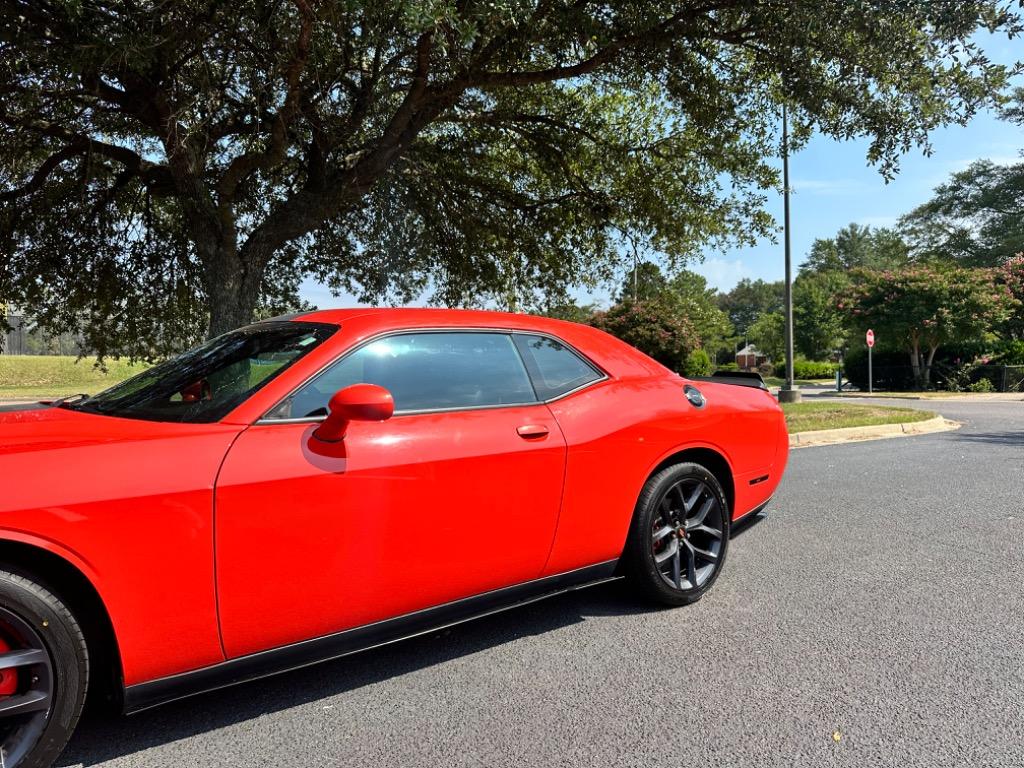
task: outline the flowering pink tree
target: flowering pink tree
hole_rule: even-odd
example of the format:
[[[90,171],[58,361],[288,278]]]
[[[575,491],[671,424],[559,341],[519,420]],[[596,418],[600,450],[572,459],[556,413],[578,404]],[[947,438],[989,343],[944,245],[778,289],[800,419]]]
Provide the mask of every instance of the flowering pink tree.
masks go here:
[[[678,312],[671,303],[656,300],[634,301],[628,300],[612,306],[609,310],[597,312],[590,319],[589,324],[619,338],[640,350],[672,370],[681,371],[690,352],[700,347],[698,337],[693,325],[688,318]]]
[[[879,339],[905,349],[909,356],[915,378],[920,386],[928,386],[931,366],[939,346],[954,340],[971,340],[981,338],[1007,319],[1015,304],[1013,296],[997,283],[993,270],[930,266],[924,265],[897,270],[873,271],[862,270],[854,272],[854,284],[849,296],[840,306],[849,310],[852,327],[859,332],[872,327]]]
[[[1024,339],[1024,253],[1020,253],[1006,261],[1004,265],[995,270],[995,279],[997,285],[1007,297],[1013,300],[1015,305],[1011,309],[1009,316],[1002,326],[1003,336],[1013,339]]]

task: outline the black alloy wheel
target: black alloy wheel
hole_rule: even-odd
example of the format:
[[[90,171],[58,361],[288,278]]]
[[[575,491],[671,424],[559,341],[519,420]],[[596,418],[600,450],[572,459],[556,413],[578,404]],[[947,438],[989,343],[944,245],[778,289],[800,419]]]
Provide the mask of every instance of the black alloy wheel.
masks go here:
[[[729,508],[719,482],[705,467],[690,463],[681,463],[662,470],[647,481],[638,501],[623,561],[626,576],[646,597],[670,605],[681,605],[693,602],[705,594],[717,578],[724,564],[729,540]]]
[[[81,714],[88,675],[88,655],[83,634],[73,615],[56,596],[40,584],[22,575],[0,570],[0,768],[48,768],[63,750]]]

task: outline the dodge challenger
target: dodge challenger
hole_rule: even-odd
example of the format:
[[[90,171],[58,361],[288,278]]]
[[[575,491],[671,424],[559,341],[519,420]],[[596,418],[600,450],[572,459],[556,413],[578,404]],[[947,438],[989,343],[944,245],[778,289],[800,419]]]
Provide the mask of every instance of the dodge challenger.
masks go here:
[[[732,524],[766,507],[788,461],[787,433],[780,409],[757,375],[684,379],[628,345],[593,328],[539,317],[478,311],[355,309],[319,311],[264,321],[230,332],[95,395],[0,407],[0,746],[4,768],[50,766],[67,743],[88,696],[116,701],[127,714],[190,695],[349,654],[587,585],[624,577],[642,598],[676,606],[694,602],[713,586],[725,563]]]

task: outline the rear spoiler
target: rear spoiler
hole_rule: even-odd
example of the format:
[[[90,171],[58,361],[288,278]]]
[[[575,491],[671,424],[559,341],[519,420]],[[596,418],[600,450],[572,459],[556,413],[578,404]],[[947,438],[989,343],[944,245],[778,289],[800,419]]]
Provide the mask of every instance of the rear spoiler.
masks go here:
[[[767,392],[768,388],[760,374],[756,372],[730,371],[716,371],[709,377],[687,377],[694,380],[707,381],[718,383],[762,389]]]

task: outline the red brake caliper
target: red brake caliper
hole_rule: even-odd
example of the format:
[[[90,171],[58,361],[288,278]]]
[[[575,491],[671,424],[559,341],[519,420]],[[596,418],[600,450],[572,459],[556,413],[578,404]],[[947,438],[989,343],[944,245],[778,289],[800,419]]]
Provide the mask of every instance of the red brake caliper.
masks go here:
[[[18,682],[18,674],[16,669],[5,669],[0,671],[0,696],[12,695],[16,693]],[[10,650],[10,646],[0,637],[0,652]]]

